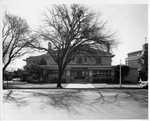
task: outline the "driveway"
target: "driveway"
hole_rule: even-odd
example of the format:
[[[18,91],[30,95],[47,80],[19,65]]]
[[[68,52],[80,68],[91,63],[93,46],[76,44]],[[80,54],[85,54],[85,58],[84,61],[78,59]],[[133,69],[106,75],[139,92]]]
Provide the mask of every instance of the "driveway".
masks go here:
[[[11,120],[25,120],[23,119],[32,120],[51,120],[55,119],[59,120],[72,119],[79,119],[77,120],[84,119],[148,119],[148,90],[142,89],[90,89],[86,90],[82,89],[21,89],[23,90],[17,89],[12,89],[8,90],[3,90],[3,115],[2,119]]]

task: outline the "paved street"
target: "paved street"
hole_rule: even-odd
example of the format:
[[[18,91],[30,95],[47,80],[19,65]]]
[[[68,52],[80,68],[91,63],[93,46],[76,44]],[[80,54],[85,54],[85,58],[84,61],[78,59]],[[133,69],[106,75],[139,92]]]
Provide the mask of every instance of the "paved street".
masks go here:
[[[82,89],[10,89],[8,90],[3,90],[3,115],[2,119],[11,120],[11,119],[18,120],[28,119],[29,120],[38,120],[69,119],[148,119],[148,90],[144,89],[90,89],[86,90]]]

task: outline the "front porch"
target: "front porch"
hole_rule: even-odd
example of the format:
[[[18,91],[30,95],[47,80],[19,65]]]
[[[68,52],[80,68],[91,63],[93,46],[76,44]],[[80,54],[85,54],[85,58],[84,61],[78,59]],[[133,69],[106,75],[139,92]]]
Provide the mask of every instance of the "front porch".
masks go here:
[[[96,83],[109,82],[113,82],[114,78],[114,70],[113,66],[101,66],[97,67],[99,66],[87,65],[89,66],[79,66],[73,67],[75,66],[66,67],[66,70],[64,72],[62,81],[63,80],[64,83],[64,79],[66,83]],[[56,66],[55,68],[49,67],[43,67],[43,73],[44,75],[48,75],[48,76],[47,80],[50,84],[52,80],[55,81],[57,80],[58,76],[58,69]]]

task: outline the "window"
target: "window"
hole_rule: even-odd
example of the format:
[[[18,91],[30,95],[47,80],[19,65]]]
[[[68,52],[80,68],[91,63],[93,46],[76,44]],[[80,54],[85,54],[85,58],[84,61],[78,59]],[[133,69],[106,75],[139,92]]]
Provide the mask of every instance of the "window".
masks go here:
[[[77,63],[81,64],[82,62],[82,58],[80,57],[77,58]]]
[[[88,70],[71,70],[70,73],[71,71],[70,75],[71,73],[71,77],[75,77],[77,79],[81,79],[82,77],[82,79],[86,77],[88,77],[89,73],[88,74]]]
[[[101,64],[101,58],[99,57],[100,58],[96,58],[96,64]]]
[[[85,58],[84,56],[84,62],[88,61],[87,60],[86,56]]]
[[[94,78],[97,74],[97,70],[93,70],[93,76]]]
[[[71,78],[72,77],[76,76],[75,75],[75,71],[70,71]]]
[[[110,77],[111,75],[111,70],[94,70],[93,73],[93,77],[97,77],[95,76],[100,77]]]
[[[88,70],[84,70],[83,69],[82,74],[84,77],[88,77],[89,73],[88,75]]]
[[[52,77],[57,77],[58,75],[58,71],[56,70],[48,70],[48,74]]]

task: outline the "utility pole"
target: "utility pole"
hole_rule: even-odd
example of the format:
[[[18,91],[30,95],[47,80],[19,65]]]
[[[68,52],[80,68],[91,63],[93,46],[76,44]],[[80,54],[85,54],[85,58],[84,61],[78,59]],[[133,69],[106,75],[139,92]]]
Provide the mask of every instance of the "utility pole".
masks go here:
[[[147,38],[145,36],[145,43],[146,45]]]
[[[121,59],[120,61],[120,79],[119,83],[120,85],[120,89],[122,87],[121,82]]]

